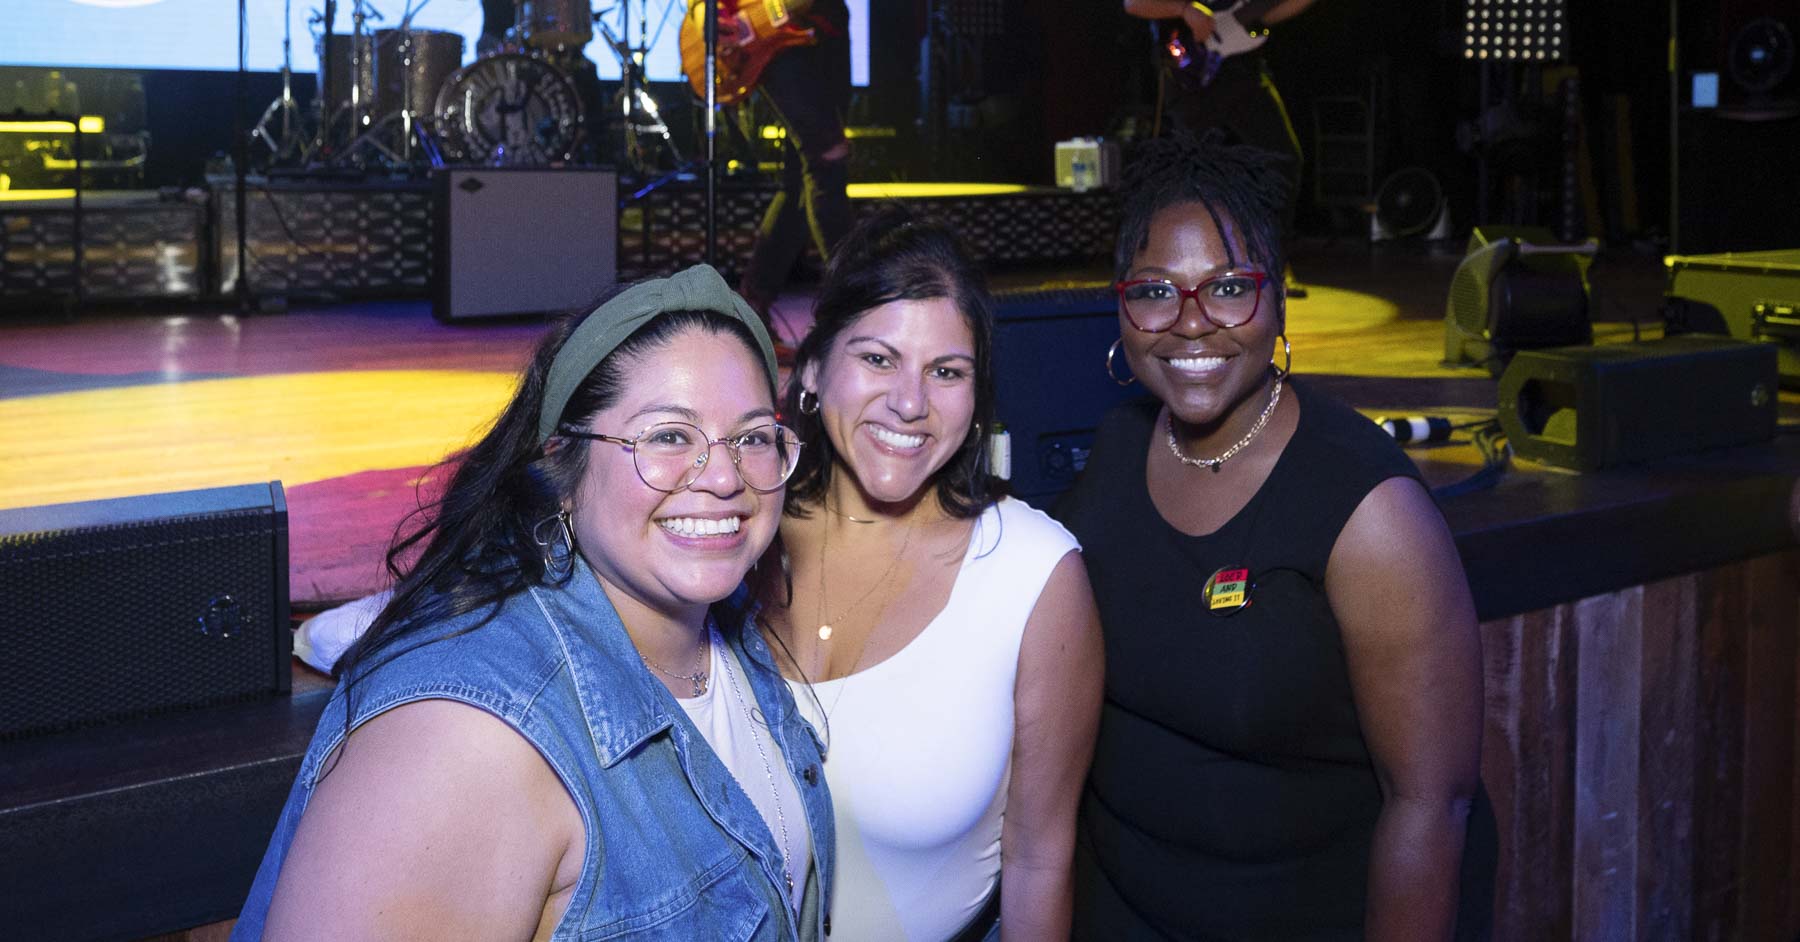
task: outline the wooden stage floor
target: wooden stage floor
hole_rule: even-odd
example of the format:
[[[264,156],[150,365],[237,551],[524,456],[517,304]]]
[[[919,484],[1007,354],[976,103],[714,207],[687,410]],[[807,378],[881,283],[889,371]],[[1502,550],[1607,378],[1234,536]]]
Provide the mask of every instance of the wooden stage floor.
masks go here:
[[[309,608],[361,594],[380,582],[377,562],[399,516],[414,505],[414,487],[431,488],[430,466],[471,441],[501,408],[542,325],[531,322],[443,325],[431,319],[426,301],[297,308],[285,314],[245,317],[201,310],[83,314],[72,322],[11,316],[0,324],[0,509],[275,480],[288,489],[296,607]],[[1381,405],[1477,416],[1493,410],[1493,382],[1480,371],[1441,368],[1442,311],[1457,254],[1412,248],[1373,250],[1362,244],[1310,244],[1296,252],[1296,264],[1312,290],[1308,298],[1289,302],[1288,325],[1296,370],[1304,374],[1389,379],[1396,394]],[[1597,339],[1618,340],[1655,333],[1662,271],[1655,259],[1628,256],[1602,259],[1594,268]],[[790,294],[777,307],[778,326],[791,338],[811,323],[807,295]],[[1014,273],[995,277],[997,286],[1017,286],[1035,277]],[[1051,280],[1104,273],[1055,272]],[[1090,355],[1098,370],[1103,350]]]

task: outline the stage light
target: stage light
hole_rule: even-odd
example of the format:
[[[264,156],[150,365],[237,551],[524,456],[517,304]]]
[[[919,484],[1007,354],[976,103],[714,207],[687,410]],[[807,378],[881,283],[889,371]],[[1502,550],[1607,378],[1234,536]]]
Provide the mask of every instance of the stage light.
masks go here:
[[[1567,0],[1467,0],[1464,30],[1464,57],[1508,61],[1547,61],[1564,59],[1568,53],[1563,31]]]
[[[76,123],[68,120],[30,121],[14,121],[0,120],[0,133],[23,133],[46,134],[73,133],[76,129]],[[105,121],[103,117],[90,115],[79,118],[79,128],[82,134],[96,134],[105,132]]]

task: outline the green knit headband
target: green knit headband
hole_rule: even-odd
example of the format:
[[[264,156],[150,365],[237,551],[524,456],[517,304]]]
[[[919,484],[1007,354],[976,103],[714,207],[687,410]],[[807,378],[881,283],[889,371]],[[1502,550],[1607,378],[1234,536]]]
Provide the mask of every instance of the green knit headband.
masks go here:
[[[607,356],[635,332],[663,313],[682,311],[704,311],[717,313],[745,324],[762,356],[772,390],[778,382],[778,369],[772,342],[759,316],[710,265],[698,264],[664,279],[654,279],[639,283],[610,299],[589,314],[558,351],[550,367],[538,427],[539,445],[547,441],[555,432],[562,413],[572,395],[591,371]]]

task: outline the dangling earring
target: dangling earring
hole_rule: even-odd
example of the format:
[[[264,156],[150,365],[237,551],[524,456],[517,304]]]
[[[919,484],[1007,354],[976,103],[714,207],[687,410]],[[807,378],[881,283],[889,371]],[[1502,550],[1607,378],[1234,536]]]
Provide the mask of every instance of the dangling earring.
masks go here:
[[[1122,380],[1118,378],[1114,369],[1114,359],[1122,345],[1123,340],[1122,336],[1109,347],[1106,355],[1105,364],[1107,374],[1116,384],[1122,387],[1129,386],[1138,381],[1134,375]]]
[[[817,394],[809,390],[802,388],[798,396],[798,408],[801,414],[808,415],[818,414],[820,403]]]
[[[1288,376],[1291,371],[1291,344],[1285,336],[1285,332],[1278,336],[1282,343],[1284,354],[1284,366],[1275,369],[1271,359],[1271,367],[1275,370],[1277,379],[1283,379]]]
[[[532,534],[533,541],[540,548],[545,574],[555,581],[565,578],[573,571],[573,556],[575,543],[570,514],[566,509],[561,509],[556,513],[542,519],[533,527]],[[556,544],[556,525],[560,525],[566,551],[559,553]]]
[[[979,422],[973,422],[964,447],[973,447],[979,444],[982,438],[982,424]]]

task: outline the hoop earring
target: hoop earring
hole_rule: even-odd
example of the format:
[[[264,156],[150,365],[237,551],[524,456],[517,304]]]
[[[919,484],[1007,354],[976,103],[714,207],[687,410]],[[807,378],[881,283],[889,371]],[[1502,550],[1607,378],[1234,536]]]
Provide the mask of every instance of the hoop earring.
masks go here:
[[[532,532],[532,540],[540,548],[545,574],[556,580],[565,578],[574,571],[573,557],[575,542],[569,511],[560,509],[557,513],[544,518],[534,525]],[[559,554],[556,543],[556,525],[559,525],[566,549]],[[546,524],[553,527],[549,532],[545,532]]]
[[[1105,366],[1107,374],[1116,384],[1122,387],[1127,387],[1137,382],[1135,375],[1123,380],[1119,379],[1114,368],[1115,357],[1122,345],[1123,339],[1121,335],[1108,349],[1105,360]]]
[[[817,414],[820,408],[820,402],[817,394],[809,390],[803,388],[799,391],[797,404],[800,414],[811,415]],[[809,395],[811,407],[809,408]]]
[[[1271,366],[1275,371],[1277,380],[1286,378],[1291,372],[1291,344],[1285,336],[1285,332],[1278,336],[1282,343],[1284,354],[1284,366],[1277,368],[1273,367],[1273,362],[1271,359]]]

